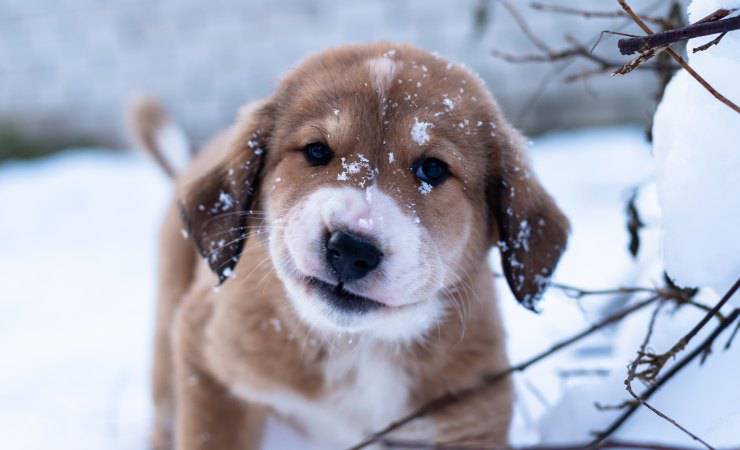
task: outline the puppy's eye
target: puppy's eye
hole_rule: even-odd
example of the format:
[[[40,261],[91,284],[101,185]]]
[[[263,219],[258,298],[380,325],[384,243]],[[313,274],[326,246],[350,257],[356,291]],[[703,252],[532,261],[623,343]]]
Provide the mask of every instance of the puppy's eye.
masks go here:
[[[320,143],[311,143],[304,147],[304,154],[309,164],[313,166],[320,166],[328,164],[334,154],[332,150],[327,145]]]
[[[448,165],[443,161],[436,158],[425,158],[417,161],[414,165],[413,170],[415,175],[420,181],[425,182],[433,186],[436,186],[442,183],[448,178],[449,174]]]

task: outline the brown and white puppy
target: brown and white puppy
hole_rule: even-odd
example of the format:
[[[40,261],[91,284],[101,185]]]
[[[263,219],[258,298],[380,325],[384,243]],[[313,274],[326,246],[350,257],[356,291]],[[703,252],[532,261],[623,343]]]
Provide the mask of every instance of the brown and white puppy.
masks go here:
[[[177,193],[161,232],[160,290],[154,374],[155,416],[154,447],[183,450],[257,448],[267,407],[327,448],[345,448],[438,395],[476,383],[481,374],[506,368],[504,336],[486,256],[493,245],[499,245],[505,275],[514,294],[526,307],[534,308],[566,244],[568,222],[530,171],[521,137],[508,125],[480,79],[464,68],[408,45],[372,44],[339,47],[308,58],[282,80],[271,97],[244,107],[232,128],[212,140],[177,180]],[[512,389],[507,379],[464,404],[445,408],[403,428],[395,437],[467,445],[506,445],[512,406]],[[143,146],[158,155],[157,135],[165,121],[155,105],[144,102],[134,112],[136,134]]]

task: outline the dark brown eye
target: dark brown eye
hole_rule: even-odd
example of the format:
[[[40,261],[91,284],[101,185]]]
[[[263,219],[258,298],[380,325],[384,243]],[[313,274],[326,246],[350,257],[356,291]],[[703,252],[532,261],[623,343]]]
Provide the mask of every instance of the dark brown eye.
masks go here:
[[[304,154],[308,163],[312,166],[320,166],[327,165],[334,155],[333,151],[326,145],[322,143],[311,143],[304,147]]]
[[[432,157],[420,159],[414,164],[413,171],[416,177],[421,181],[427,183],[432,186],[436,186],[444,182],[448,178],[449,174],[448,165],[443,161]]]

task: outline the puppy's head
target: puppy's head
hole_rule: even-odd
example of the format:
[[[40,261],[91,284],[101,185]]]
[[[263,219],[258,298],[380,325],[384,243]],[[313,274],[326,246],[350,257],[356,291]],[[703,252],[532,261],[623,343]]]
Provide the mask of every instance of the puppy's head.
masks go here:
[[[311,57],[283,79],[272,98],[242,114],[232,129],[229,147],[218,167],[193,184],[182,202],[191,235],[203,256],[222,281],[231,276],[249,231],[259,225],[265,230],[272,262],[298,314],[311,325],[331,329],[363,331],[376,336],[396,340],[417,336],[437,320],[449,306],[451,293],[466,288],[470,275],[479,271],[492,244],[500,247],[505,275],[515,296],[528,308],[534,308],[566,244],[567,221],[530,171],[520,136],[507,124],[480,80],[463,68],[409,46],[380,44],[343,47]]]

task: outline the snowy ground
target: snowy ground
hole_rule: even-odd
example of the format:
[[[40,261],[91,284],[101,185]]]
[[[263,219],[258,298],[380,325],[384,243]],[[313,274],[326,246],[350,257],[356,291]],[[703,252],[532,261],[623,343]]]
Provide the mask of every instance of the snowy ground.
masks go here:
[[[36,162],[0,165],[0,367],[0,449],[146,449],[149,419],[148,374],[154,304],[156,231],[169,191],[168,182],[140,155],[78,150]],[[639,129],[613,128],[548,135],[533,143],[534,162],[540,177],[573,221],[572,241],[558,271],[557,280],[589,289],[629,284],[658,282],[660,273],[655,193],[649,187],[639,201],[647,224],[641,257],[635,262],[628,256],[623,210],[628,188],[652,179],[652,157]],[[589,432],[601,429],[612,415],[594,410],[593,402],[612,403],[625,398],[623,383],[625,366],[642,340],[648,310],[615,328],[587,340],[517,377],[519,398],[513,436],[516,443],[571,441],[587,438]],[[727,352],[717,350],[704,367],[691,367],[655,396],[654,402],[711,443],[718,446],[740,445],[740,389],[736,388],[740,345]],[[514,363],[542,350],[620,305],[620,298],[586,298],[579,303],[551,290],[543,302],[543,314],[536,316],[517,305],[502,282],[498,284],[509,336],[511,358]],[[687,438],[648,412],[640,412],[625,426],[619,437],[689,445]],[[662,351],[700,317],[698,311],[665,311],[658,324],[654,347]],[[265,447],[271,449],[305,448],[279,425],[272,424]],[[610,376],[564,380],[559,374],[562,370],[586,367],[610,370]]]

